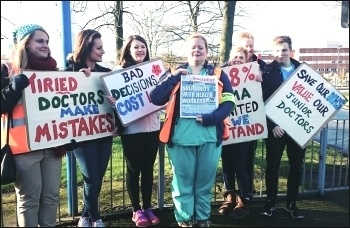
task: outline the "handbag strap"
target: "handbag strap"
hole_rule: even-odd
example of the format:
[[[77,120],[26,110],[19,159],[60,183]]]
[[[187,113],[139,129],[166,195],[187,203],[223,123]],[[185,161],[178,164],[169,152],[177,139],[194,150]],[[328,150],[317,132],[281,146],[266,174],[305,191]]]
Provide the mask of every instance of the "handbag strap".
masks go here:
[[[9,134],[10,124],[10,120],[12,116],[12,112],[9,112],[7,115],[7,133],[6,144],[10,145],[9,144]]]

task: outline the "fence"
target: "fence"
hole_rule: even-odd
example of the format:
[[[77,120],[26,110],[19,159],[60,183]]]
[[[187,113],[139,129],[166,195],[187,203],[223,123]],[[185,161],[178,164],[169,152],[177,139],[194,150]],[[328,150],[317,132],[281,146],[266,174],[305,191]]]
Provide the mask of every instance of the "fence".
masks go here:
[[[319,194],[323,195],[325,191],[331,191],[343,189],[349,189],[349,132],[348,128],[349,124],[349,116],[344,119],[335,119],[329,122],[325,128],[313,140],[307,148],[304,163],[304,170],[300,190],[300,194]],[[100,196],[99,203],[101,214],[105,216],[119,214],[131,213],[131,206],[125,185],[125,164],[120,143],[119,138],[115,138],[113,145],[113,151],[107,171],[105,176]],[[73,154],[69,154],[65,159],[65,164],[62,168],[62,179],[61,196],[58,211],[58,224],[79,219],[79,213],[83,206],[82,201],[83,182]],[[171,172],[171,168],[167,161],[167,155],[164,148],[164,145],[160,144],[158,156],[155,166],[154,173],[154,184],[153,205],[157,208],[172,207],[172,201],[170,192]],[[12,185],[2,187],[1,194],[2,199],[1,206],[1,226],[16,226],[16,205],[15,196]],[[265,198],[265,148],[263,140],[259,140],[255,158],[254,187],[257,192],[253,198]],[[281,162],[281,168],[279,174],[279,195],[284,197],[286,190],[286,180],[288,172],[288,161],[285,155]],[[221,161],[217,173],[217,180],[213,190],[213,203],[217,203],[222,201],[222,197],[223,185],[221,177]]]

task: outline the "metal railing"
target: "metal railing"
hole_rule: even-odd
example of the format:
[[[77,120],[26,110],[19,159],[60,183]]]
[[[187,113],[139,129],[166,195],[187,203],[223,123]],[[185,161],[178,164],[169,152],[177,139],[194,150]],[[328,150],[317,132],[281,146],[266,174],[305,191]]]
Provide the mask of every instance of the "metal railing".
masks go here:
[[[304,170],[300,190],[300,194],[319,194],[323,195],[325,191],[331,191],[343,189],[349,189],[349,133],[348,128],[350,119],[336,119],[331,121],[327,125],[313,140],[307,148],[304,164]],[[125,184],[125,162],[121,151],[116,151],[114,148],[104,180],[100,196],[100,210],[102,215],[122,214],[131,212],[131,204],[127,192]],[[58,210],[58,223],[72,221],[79,218],[79,212],[82,207],[82,196],[83,182],[80,176],[79,168],[76,164],[74,155],[72,153],[67,155],[66,160],[66,165],[63,169],[67,176],[66,183],[62,183],[60,204]],[[164,145],[160,143],[158,157],[155,165],[153,205],[157,208],[172,207],[172,201],[170,191],[171,173]],[[257,192],[253,198],[265,198],[265,147],[263,140],[259,140],[259,147],[256,154],[255,163],[254,187]],[[3,187],[2,185],[1,222],[1,226],[12,226],[16,224],[16,204],[14,191],[10,191],[3,193]],[[221,177],[221,160],[217,172],[217,180],[213,192],[213,204],[222,201],[222,195],[223,185]],[[286,179],[288,168],[280,169],[279,195],[284,197],[286,189]],[[287,161],[282,159],[281,168]],[[120,173],[114,177],[115,169]]]

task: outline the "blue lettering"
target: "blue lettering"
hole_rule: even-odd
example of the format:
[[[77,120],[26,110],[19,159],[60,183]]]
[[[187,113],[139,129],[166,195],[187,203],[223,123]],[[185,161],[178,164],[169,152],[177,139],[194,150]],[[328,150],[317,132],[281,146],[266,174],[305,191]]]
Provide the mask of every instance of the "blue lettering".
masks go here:
[[[135,111],[139,109],[141,104],[142,107],[145,106],[144,102],[142,98],[142,93],[139,93],[134,96],[130,96],[129,100],[125,100],[124,102],[118,102],[116,106],[118,113],[124,116],[129,112]]]

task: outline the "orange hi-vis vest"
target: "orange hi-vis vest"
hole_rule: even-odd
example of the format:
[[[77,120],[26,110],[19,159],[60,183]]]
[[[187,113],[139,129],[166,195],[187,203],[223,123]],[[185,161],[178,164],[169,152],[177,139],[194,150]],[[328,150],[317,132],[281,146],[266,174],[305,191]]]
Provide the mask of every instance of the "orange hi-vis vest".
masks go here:
[[[10,119],[9,140],[9,145],[11,149],[13,154],[18,154],[30,152],[28,141],[27,132],[27,128],[25,118],[25,112],[23,102],[23,98],[21,98],[14,108],[10,114],[3,114],[2,113],[1,120],[1,146],[4,146],[6,144],[7,134],[7,119],[10,115]],[[11,75],[10,72],[12,72],[11,66],[8,65],[9,75]]]
[[[24,106],[22,102],[22,98],[20,100],[14,108],[12,112],[12,115],[10,120],[9,139],[9,145],[11,149],[13,154],[18,154],[25,153],[30,151],[28,143],[27,132],[27,128],[25,122],[25,113]],[[3,114],[1,118],[2,124],[1,137],[2,145],[6,144],[7,130],[7,122],[8,114]]]
[[[167,104],[166,111],[165,115],[166,114],[162,129],[161,130],[159,136],[160,141],[164,143],[168,143],[169,141],[171,128],[173,119],[175,103],[176,101],[176,94],[180,86],[180,81],[174,88],[171,93],[170,98]],[[218,84],[219,82],[218,91],[218,96],[219,102],[221,96],[223,87],[221,82],[220,79],[222,69],[220,68],[215,68],[214,73],[218,78]],[[227,140],[229,137],[229,126],[228,121],[229,121],[228,117],[223,121],[224,125],[223,140]],[[174,73],[176,69],[171,69],[171,72]]]

